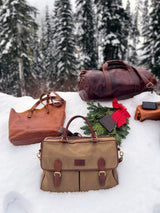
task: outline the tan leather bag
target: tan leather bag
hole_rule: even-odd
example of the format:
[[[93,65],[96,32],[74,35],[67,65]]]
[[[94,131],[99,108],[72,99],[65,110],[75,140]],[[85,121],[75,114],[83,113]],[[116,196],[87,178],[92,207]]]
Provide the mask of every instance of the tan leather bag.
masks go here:
[[[155,110],[146,110],[142,108],[142,105],[137,106],[137,108],[135,114],[135,120],[140,120],[141,122],[147,119],[152,120],[160,120],[160,102],[158,102],[158,108]]]
[[[121,154],[121,160],[118,157],[118,148],[116,140],[114,138],[106,136],[100,137],[96,137],[95,133],[91,125],[87,119],[82,116],[73,116],[69,121],[67,125],[64,133],[62,137],[53,138],[51,137],[45,138],[41,145],[41,149],[39,155],[43,172],[41,184],[41,189],[46,191],[59,192],[68,192],[83,191],[103,189],[107,189],[116,186],[118,183],[118,178],[116,169],[118,164],[122,159],[122,151]],[[90,128],[92,137],[80,137],[76,136],[72,137],[67,137],[67,133],[69,125],[72,120],[79,117],[85,119]]]
[[[52,92],[44,93],[41,95],[39,100],[34,104],[32,108],[24,112],[20,113],[18,113],[12,108],[10,112],[9,123],[9,141],[15,145],[25,145],[37,143],[43,141],[44,138],[48,136],[58,136],[60,135],[59,130],[61,126],[63,126],[65,118],[65,107],[66,103],[58,94],[53,91]],[[45,106],[41,109],[37,109],[37,107],[41,102]]]

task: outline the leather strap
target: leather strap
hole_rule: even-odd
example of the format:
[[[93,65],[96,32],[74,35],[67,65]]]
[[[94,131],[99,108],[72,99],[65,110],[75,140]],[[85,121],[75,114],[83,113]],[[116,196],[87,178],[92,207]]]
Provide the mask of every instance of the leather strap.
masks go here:
[[[139,72],[141,71],[131,66],[123,61],[119,60],[110,60],[112,61],[107,61],[103,64],[102,69],[104,74],[109,71],[108,68],[109,65],[119,65],[120,67],[121,69],[121,67],[126,68],[126,70],[130,71],[132,73],[134,71],[136,72],[143,81],[147,87],[152,88],[154,86],[152,82],[150,81],[143,75],[141,74],[143,73]],[[108,76],[105,75],[105,79],[107,77],[108,80]],[[108,89],[107,92],[108,94]],[[109,90],[110,92],[110,89]]]
[[[77,118],[81,118],[85,120],[89,127],[91,132],[91,137],[92,135],[93,142],[97,142],[97,139],[96,134],[93,129],[90,123],[87,118],[84,117],[80,115],[78,115],[73,117],[68,121],[68,122],[63,135],[62,138],[62,142],[67,142],[67,138],[68,128],[70,124],[73,120]]]
[[[102,158],[101,157],[98,161],[98,165],[99,175],[99,182],[101,186],[104,186],[105,185],[106,177],[106,172],[104,171],[105,167],[105,160]]]
[[[28,118],[31,118],[34,111],[39,104],[43,104],[47,112],[48,114],[49,112],[48,108],[49,102],[50,100],[52,103],[53,104],[57,107],[61,106],[64,102],[64,98],[63,100],[56,92],[52,91],[51,91],[47,93],[42,93],[39,99],[32,107],[29,111],[28,114]],[[52,96],[49,94],[54,93],[55,95],[56,96]],[[47,101],[47,103],[45,104],[42,102]],[[54,100],[58,101],[56,102],[52,101]],[[47,96],[44,98],[42,97]]]
[[[111,82],[110,73],[105,71],[103,68],[103,73],[105,77],[106,84],[106,88],[107,96],[110,96],[112,92]]]
[[[56,159],[54,162],[54,170],[55,168],[54,177],[54,186],[57,187],[60,185],[61,175],[62,163],[60,159]]]
[[[150,83],[154,86],[151,81],[150,81],[143,75],[142,74],[140,71],[140,70],[134,68],[134,69],[144,82],[146,86]]]

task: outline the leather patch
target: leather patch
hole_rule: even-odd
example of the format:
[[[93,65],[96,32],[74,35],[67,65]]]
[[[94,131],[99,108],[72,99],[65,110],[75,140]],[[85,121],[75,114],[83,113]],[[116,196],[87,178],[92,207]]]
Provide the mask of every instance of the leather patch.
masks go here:
[[[77,166],[85,166],[85,160],[83,159],[77,159],[75,160],[74,161],[74,165]]]

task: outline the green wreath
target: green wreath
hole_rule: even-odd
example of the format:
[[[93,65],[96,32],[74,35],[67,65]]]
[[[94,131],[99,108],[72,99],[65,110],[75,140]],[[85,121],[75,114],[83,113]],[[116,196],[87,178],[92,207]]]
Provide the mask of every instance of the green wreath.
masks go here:
[[[129,125],[129,120],[127,117],[127,123],[122,126],[118,128],[116,124],[112,132],[110,132],[102,126],[99,122],[100,119],[107,114],[111,116],[117,109],[114,108],[104,107],[98,102],[97,101],[95,105],[93,101],[89,102],[87,102],[88,107],[86,108],[90,111],[87,114],[87,119],[88,119],[97,135],[98,136],[105,136],[107,135],[113,137],[117,140],[118,144],[121,145],[121,142],[123,138],[124,140],[129,133],[130,128]],[[80,129],[84,130],[84,134],[86,135],[90,135],[90,129],[86,122],[85,121],[85,125]]]

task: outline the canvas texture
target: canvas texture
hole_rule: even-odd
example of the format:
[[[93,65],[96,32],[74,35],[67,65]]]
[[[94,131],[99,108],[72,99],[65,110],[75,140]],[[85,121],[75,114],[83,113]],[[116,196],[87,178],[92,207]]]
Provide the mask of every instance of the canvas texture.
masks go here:
[[[67,137],[65,141],[63,141],[63,136],[54,138],[52,137],[45,138],[41,145],[40,155],[41,167],[43,171],[41,185],[41,189],[46,191],[59,192],[66,192],[83,191],[103,189],[107,189],[116,186],[118,183],[117,167],[119,162],[118,155],[118,148],[116,140],[114,138],[106,136],[94,138],[92,137]]]

